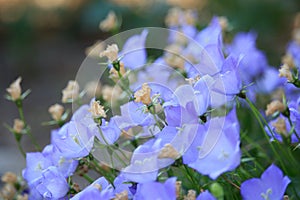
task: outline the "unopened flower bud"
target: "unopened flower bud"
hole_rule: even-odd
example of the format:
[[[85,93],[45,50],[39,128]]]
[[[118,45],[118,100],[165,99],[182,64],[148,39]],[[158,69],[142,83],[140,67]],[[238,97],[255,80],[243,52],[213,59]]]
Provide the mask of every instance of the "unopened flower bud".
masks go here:
[[[215,196],[218,200],[219,198],[222,199],[224,198],[224,192],[223,188],[219,183],[215,182],[210,185],[210,190],[213,196]]]
[[[110,102],[108,101],[113,101],[117,100],[122,91],[120,87],[117,86],[113,87],[108,85],[104,85],[102,89],[102,95],[104,100]]]
[[[107,16],[99,25],[99,27],[101,30],[106,32],[114,30],[118,25],[117,18],[117,17],[115,13],[116,12],[110,11]]]
[[[117,45],[115,44],[111,44],[113,45],[108,45],[105,51],[104,51],[100,53],[100,57],[107,57],[110,62],[113,62],[117,60],[118,58],[118,52],[119,50]]]
[[[221,16],[219,17],[218,18],[218,19],[220,26],[223,31],[226,30],[227,30],[228,26],[228,19],[226,17],[222,16]]]
[[[2,197],[4,199],[9,199],[9,200],[14,198],[15,194],[16,194],[16,190],[13,184],[5,184],[3,188],[1,189],[0,193],[0,197]]]
[[[174,26],[178,26],[179,24],[179,19],[182,11],[178,8],[171,8],[168,12],[168,13],[165,19],[165,24],[170,27]]]
[[[88,82],[85,87],[86,94],[90,97],[99,97],[101,94],[101,84],[96,81],[90,81],[92,82]]]
[[[272,101],[269,105],[268,103],[267,108],[265,112],[266,116],[271,116],[269,115],[275,114],[273,113],[280,111],[278,112],[283,112],[285,109],[285,107],[283,103],[277,100],[274,101]]]
[[[21,96],[21,91],[22,93],[20,84],[22,80],[22,79],[23,78],[19,77],[12,83],[11,83],[10,87],[5,90],[9,93],[9,94],[13,101],[14,99],[14,101],[20,98]]]
[[[185,195],[184,200],[196,200],[196,191],[192,190],[188,190],[188,192],[186,196]]]
[[[192,11],[194,10],[186,10],[184,13],[185,20],[187,24],[191,25],[195,25],[197,19],[195,14],[196,13]]]
[[[294,66],[294,61],[292,55],[290,54],[285,54],[282,58],[282,63],[288,65],[288,66],[291,70],[295,65]]]
[[[99,104],[101,103],[98,101],[93,101],[91,104],[89,111],[91,112],[93,117],[95,118],[99,118],[103,117],[104,118],[106,117],[106,113],[103,106]]]
[[[24,122],[22,120],[18,119],[14,119],[14,122],[13,129],[15,132],[16,133],[21,133],[25,126]]]
[[[8,183],[13,184],[17,182],[17,175],[15,173],[11,172],[7,172],[1,177],[1,181],[5,183]]]
[[[181,188],[182,190],[181,186],[182,188],[182,182],[180,181],[176,181],[176,186],[175,184],[176,192],[176,198],[179,198],[181,193]]]
[[[180,155],[176,149],[170,144],[168,143],[167,145],[166,143],[159,153],[158,158],[167,158],[178,159],[176,158],[180,157]]]
[[[29,199],[28,194],[24,194],[22,195],[17,195],[17,199],[15,200],[28,200]]]
[[[102,186],[100,184],[96,183],[97,184],[93,184],[93,188],[94,187],[100,191],[102,191]]]
[[[122,191],[124,192],[118,193],[116,194],[114,199],[112,200],[128,200],[128,191],[126,190]]]
[[[69,101],[70,100],[78,98],[79,94],[79,86],[77,82],[73,80],[70,80],[68,83],[68,84],[65,89],[62,90],[62,102],[65,103]]]
[[[151,88],[147,85],[149,84],[145,83],[142,86],[142,88],[134,93],[135,102],[141,102],[146,105],[149,105],[151,102],[150,93],[151,95]]]
[[[285,119],[284,119],[280,117],[279,117],[277,121],[274,123],[272,123],[272,126],[274,126],[276,131],[277,132],[281,134],[286,135],[287,133],[287,131]]]
[[[289,67],[287,64],[283,64],[279,70],[279,77],[286,77],[288,81],[293,82],[293,77]]]
[[[64,112],[64,108],[63,106],[58,104],[53,104],[55,105],[50,106],[48,110],[48,111],[51,115],[51,116],[55,121],[59,121],[61,118]]]

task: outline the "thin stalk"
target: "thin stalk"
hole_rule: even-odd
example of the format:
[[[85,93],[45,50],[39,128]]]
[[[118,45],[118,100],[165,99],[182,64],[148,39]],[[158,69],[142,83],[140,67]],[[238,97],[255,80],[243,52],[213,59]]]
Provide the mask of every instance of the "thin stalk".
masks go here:
[[[259,123],[260,126],[263,131],[265,137],[269,142],[269,137],[264,128],[264,126],[261,120],[263,119],[260,117],[260,113],[259,112],[256,108],[248,98],[246,98],[246,102],[247,102],[256,118]],[[279,160],[284,171],[287,172],[287,169],[286,169],[284,164],[279,155],[272,144],[270,142],[271,149],[275,155]]]

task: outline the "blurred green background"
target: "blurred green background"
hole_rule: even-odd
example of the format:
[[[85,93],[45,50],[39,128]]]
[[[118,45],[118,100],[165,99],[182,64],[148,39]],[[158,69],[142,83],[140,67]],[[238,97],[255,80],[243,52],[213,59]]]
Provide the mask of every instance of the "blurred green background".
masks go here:
[[[68,79],[74,79],[77,71],[85,56],[85,49],[99,39],[105,40],[109,35],[100,31],[98,27],[100,21],[104,19],[110,10],[114,10],[118,16],[122,16],[122,25],[121,30],[126,30],[138,27],[154,26],[163,27],[166,14],[171,5],[162,0],[148,3],[146,7],[138,4],[123,6],[116,3],[125,1],[114,0],[114,2],[101,0],[0,0],[0,96],[3,97],[9,84],[19,76],[23,77],[22,87],[25,89],[32,88],[32,93],[24,102],[25,115],[34,133],[43,147],[50,142],[50,127],[42,127],[41,123],[51,119],[47,111],[49,106],[61,101],[61,90],[66,86]],[[296,12],[300,11],[300,0],[218,0],[207,0],[198,7],[200,24],[207,24],[213,15],[226,16],[233,28],[233,32],[254,30],[258,33],[257,45],[268,57],[270,65],[279,66],[281,57],[285,51],[286,45],[290,38],[294,16]],[[12,125],[13,119],[18,116],[16,108],[12,103],[0,97],[0,174],[8,170],[19,172],[25,166],[25,162],[17,150],[13,136],[1,125],[5,122]],[[33,150],[25,136],[23,143],[27,151]]]

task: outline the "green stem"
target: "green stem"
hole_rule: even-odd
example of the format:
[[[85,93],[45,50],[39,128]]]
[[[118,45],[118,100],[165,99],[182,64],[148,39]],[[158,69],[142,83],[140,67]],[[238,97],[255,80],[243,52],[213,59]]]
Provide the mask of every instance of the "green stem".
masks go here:
[[[21,141],[17,141],[17,145],[19,150],[24,158],[26,159],[26,154],[20,142]]]
[[[300,141],[300,138],[295,129],[294,127],[293,131],[299,141]],[[291,129],[293,126],[292,122],[289,115],[288,118],[287,116]]]
[[[287,172],[287,169],[286,169],[284,164],[279,155],[272,144],[273,143],[270,143],[269,137],[264,128],[264,126],[262,122],[262,117],[261,119],[259,111],[256,108],[248,98],[246,98],[246,102],[247,102],[256,118],[259,123],[260,126],[263,131],[264,135],[266,139],[270,144],[270,146],[272,150],[276,157],[277,158],[278,158],[284,171]]]
[[[22,104],[22,102],[17,102],[19,103],[16,103],[18,110],[20,118],[23,122],[25,125],[25,127],[28,127],[27,126],[24,115]],[[36,150],[39,151],[41,150],[41,148],[38,143],[33,136],[31,132],[27,129],[26,130],[27,135],[30,137],[30,138],[32,142],[35,147]]]
[[[88,174],[82,174],[82,177],[90,183],[90,184],[94,182],[94,178],[93,180]]]

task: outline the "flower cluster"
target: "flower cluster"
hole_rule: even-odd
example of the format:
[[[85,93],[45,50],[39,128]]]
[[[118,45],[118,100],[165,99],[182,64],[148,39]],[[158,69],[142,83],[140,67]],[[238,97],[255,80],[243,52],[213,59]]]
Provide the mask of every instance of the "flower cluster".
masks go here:
[[[295,74],[288,75],[292,66],[298,73],[300,48],[296,37],[288,48],[288,53],[284,60],[284,66],[279,71],[269,65],[266,56],[254,45],[257,35],[253,32],[237,34],[230,43],[223,39],[230,23],[223,17],[214,17],[206,28],[199,30],[196,25],[198,16],[195,11],[175,8],[170,11],[166,20],[169,30],[168,41],[163,53],[153,59],[147,50],[147,40],[153,33],[151,29],[145,29],[127,39],[122,48],[117,44],[110,44],[98,54],[100,59],[107,58],[106,62],[113,85],[100,88],[98,83],[88,84],[95,96],[87,103],[83,103],[84,92],[80,92],[79,84],[75,81],[69,81],[67,86],[62,92],[62,103],[72,103],[77,107],[69,121],[69,113],[63,106],[56,104],[48,108],[53,120],[46,124],[59,126],[51,131],[51,143],[40,152],[25,153],[26,167],[21,174],[27,185],[18,188],[19,193],[31,199],[78,199],[151,200],[155,199],[174,200],[178,199],[195,200],[244,198],[242,199],[282,199],[292,178],[299,177],[299,173],[292,173],[286,168],[297,166],[298,162],[293,155],[299,151],[300,120],[298,78]],[[276,158],[261,163],[260,159],[269,157],[254,143],[248,143],[250,137],[245,133],[241,110],[251,110],[260,125],[260,131]],[[259,102],[260,96],[275,93],[280,87],[284,94],[267,105],[266,118],[252,102]],[[22,111],[22,97],[19,77],[7,90],[9,99],[17,104],[18,108]],[[21,111],[21,121],[16,120],[12,132],[16,135],[21,133],[28,134],[26,121]],[[115,15],[110,13],[107,19],[100,25],[103,30],[115,29]],[[82,187],[75,178],[82,177],[90,184],[86,187]],[[118,113],[111,112],[111,101],[119,105]],[[9,184],[20,184],[13,178],[14,182],[7,176],[2,179]],[[293,88],[288,87],[281,76],[287,77]],[[281,159],[279,152],[287,156],[289,163]],[[299,196],[296,189],[295,193],[289,191],[289,195]],[[262,152],[257,155],[253,155],[253,149]],[[119,95],[112,95],[115,89]],[[96,177],[91,176],[92,172],[97,173]],[[300,27],[299,23],[295,29]]]

